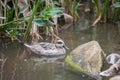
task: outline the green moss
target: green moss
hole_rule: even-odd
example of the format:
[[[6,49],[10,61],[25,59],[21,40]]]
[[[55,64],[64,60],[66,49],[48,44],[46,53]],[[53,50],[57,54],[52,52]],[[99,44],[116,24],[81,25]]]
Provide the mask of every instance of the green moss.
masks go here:
[[[76,71],[81,71],[81,69],[76,62],[76,65],[72,60],[72,56],[67,56],[65,60],[65,63],[71,66],[72,69]]]
[[[69,68],[73,71],[79,74],[81,73],[85,74],[89,76],[91,76],[95,79],[97,78],[89,72],[84,70],[88,70],[86,69],[84,69],[80,67],[78,63],[74,63],[72,60],[72,55],[68,55],[65,60],[65,64],[69,65]]]

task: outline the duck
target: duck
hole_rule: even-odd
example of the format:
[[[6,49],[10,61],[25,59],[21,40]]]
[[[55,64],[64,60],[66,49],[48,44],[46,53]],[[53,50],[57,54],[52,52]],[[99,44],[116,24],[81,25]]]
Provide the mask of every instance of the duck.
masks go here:
[[[107,69],[101,72],[100,73],[101,76],[104,76],[109,77],[114,76],[120,74],[120,55],[116,53],[111,53],[113,54],[108,55],[106,58],[107,63],[110,64],[110,67]]]
[[[115,67],[114,67],[112,64],[109,68],[101,72],[100,71],[100,76],[111,77],[117,75],[117,71]]]
[[[120,58],[120,55],[116,53],[112,53],[106,57],[106,60],[108,64],[112,65],[116,63]]]
[[[25,43],[24,45],[27,47],[36,54],[43,56],[54,56],[65,55],[66,53],[66,49],[69,49],[65,44],[63,40],[56,40],[55,43],[41,42],[36,44],[30,45],[29,45]]]
[[[120,58],[116,63],[112,65],[106,70],[101,72],[100,74],[101,76],[112,77],[116,75],[119,75],[120,73]]]

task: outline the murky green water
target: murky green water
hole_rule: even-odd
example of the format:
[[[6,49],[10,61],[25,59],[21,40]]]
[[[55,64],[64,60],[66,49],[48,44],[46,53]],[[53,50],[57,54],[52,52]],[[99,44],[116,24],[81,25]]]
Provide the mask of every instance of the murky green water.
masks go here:
[[[55,62],[53,61],[57,59],[55,58],[46,58],[42,57],[42,58],[36,55],[35,55],[26,49],[26,48],[19,44],[11,44],[6,48],[2,48],[2,44],[0,50],[0,80],[95,80],[81,74],[77,74],[67,69],[63,62],[64,60],[64,56],[59,57],[57,61]],[[112,52],[115,52],[120,53],[120,27],[119,25],[107,24],[100,24],[94,27],[90,27],[89,25],[90,21],[89,19],[83,19],[85,20],[81,20],[74,25],[66,31],[62,31],[62,32],[60,35],[70,49],[66,52],[68,53],[74,49],[76,47],[82,44],[92,40],[97,40],[100,44],[105,53],[108,54]],[[106,69],[106,65],[104,65],[103,69]],[[103,80],[107,80],[109,79],[105,79]]]
[[[63,62],[64,60],[64,56],[58,57],[56,58],[59,59],[60,60],[55,61],[55,62],[53,61],[57,59],[53,57],[50,58],[40,57],[36,55],[33,55],[33,53],[31,53],[24,48],[20,48],[23,47],[19,44],[15,44],[17,45],[12,45],[10,46],[6,49],[2,49],[0,53],[0,80],[94,80],[89,77],[84,76],[86,75],[79,75],[67,69]]]

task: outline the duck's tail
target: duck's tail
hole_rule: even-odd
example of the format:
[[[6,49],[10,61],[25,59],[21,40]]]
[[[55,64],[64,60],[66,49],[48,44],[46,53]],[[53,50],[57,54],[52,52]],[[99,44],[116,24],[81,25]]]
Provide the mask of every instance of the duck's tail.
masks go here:
[[[26,43],[24,44],[25,46],[30,48],[31,46]]]

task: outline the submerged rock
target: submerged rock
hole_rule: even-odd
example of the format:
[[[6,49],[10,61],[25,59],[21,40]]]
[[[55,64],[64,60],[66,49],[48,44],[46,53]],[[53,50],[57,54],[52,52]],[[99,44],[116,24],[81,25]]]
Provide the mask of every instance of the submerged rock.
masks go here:
[[[99,73],[101,69],[102,65],[102,56],[104,53],[99,44],[97,41],[91,41],[89,42],[79,46],[76,48],[71,52],[70,52],[69,56],[68,54],[65,60],[65,63],[69,65],[73,71],[78,72],[76,73],[80,73],[82,72],[88,75],[94,77],[92,78],[100,79]]]

